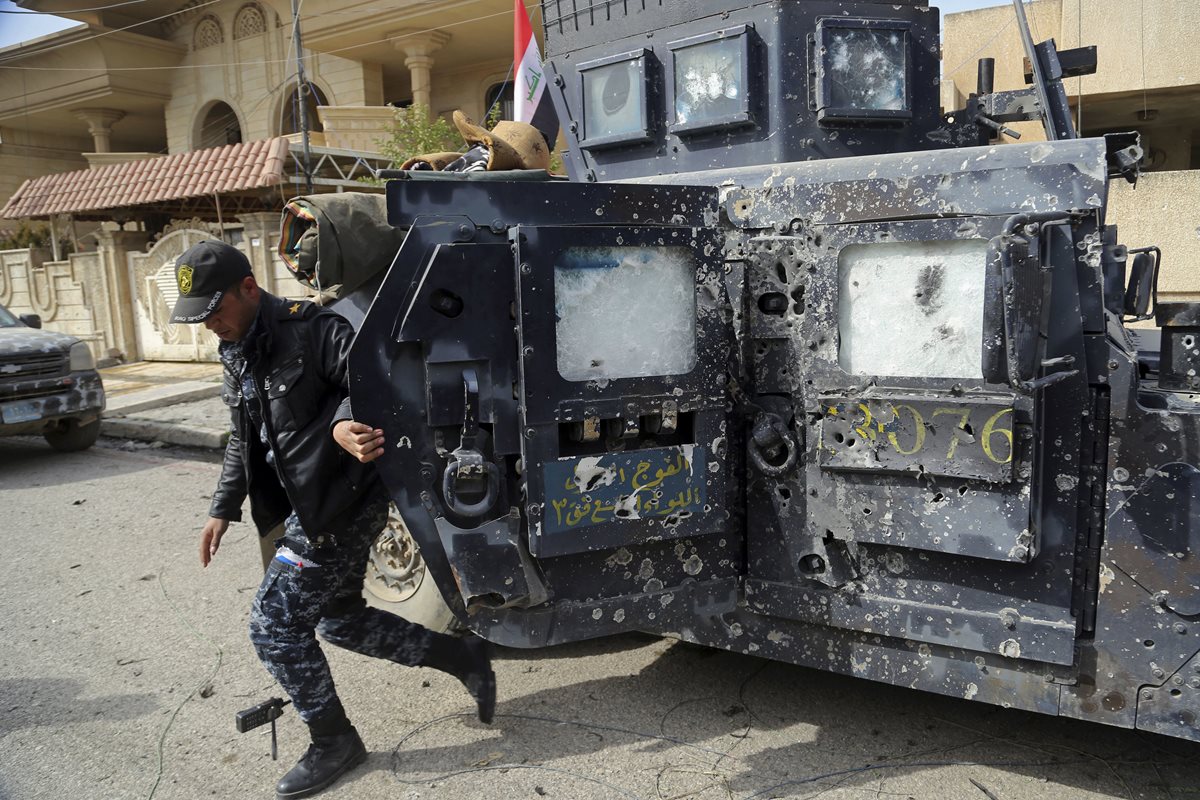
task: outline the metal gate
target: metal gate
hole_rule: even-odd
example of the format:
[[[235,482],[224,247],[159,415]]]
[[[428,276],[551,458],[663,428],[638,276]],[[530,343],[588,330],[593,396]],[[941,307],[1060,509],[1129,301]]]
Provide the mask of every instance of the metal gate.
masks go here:
[[[141,358],[148,360],[187,361],[217,361],[217,338],[201,325],[173,324],[169,322],[170,313],[179,294],[174,274],[175,261],[186,249],[199,242],[214,238],[211,232],[186,227],[166,234],[146,253],[129,254],[129,274],[134,303],[137,342]]]

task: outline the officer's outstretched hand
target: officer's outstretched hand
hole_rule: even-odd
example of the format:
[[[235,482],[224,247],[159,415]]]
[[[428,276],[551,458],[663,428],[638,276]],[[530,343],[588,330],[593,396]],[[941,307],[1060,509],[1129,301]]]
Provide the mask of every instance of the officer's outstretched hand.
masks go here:
[[[200,549],[201,564],[206,568],[217,552],[222,538],[229,526],[229,520],[210,517],[203,528]]]
[[[382,429],[374,429],[363,423],[351,420],[342,420],[334,426],[332,434],[336,442],[345,450],[361,462],[365,463],[375,460],[384,453],[383,445],[384,441]]]

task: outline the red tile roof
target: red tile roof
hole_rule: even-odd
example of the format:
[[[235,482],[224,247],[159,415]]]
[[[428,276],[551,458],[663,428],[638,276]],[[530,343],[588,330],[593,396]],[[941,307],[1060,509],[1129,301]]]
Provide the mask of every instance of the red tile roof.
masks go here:
[[[286,138],[279,137],[70,172],[48,175],[25,181],[0,212],[2,218],[38,217],[141,205],[208,195],[241,192],[276,185],[283,180],[290,145]]]

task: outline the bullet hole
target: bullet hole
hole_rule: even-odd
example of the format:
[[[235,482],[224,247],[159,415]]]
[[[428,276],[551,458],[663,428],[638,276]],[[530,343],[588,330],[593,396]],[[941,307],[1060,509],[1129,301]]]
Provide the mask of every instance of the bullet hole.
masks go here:
[[[933,495],[932,502],[936,503],[940,503],[945,500],[945,496],[942,492],[938,492]]]
[[[1148,639],[1143,641],[1143,645],[1148,649],[1155,647],[1155,641]]]
[[[968,492],[968,486],[964,484],[957,489],[959,496],[965,497]]]
[[[788,299],[785,294],[778,292],[769,292],[761,295],[758,300],[758,305],[761,312],[765,314],[781,316],[787,311],[788,305]]]
[[[791,297],[793,301],[793,306],[792,310],[794,314],[802,314],[804,310],[804,286],[802,285],[795,288],[791,293]]]
[[[449,318],[454,318],[458,316],[462,313],[464,306],[462,299],[459,296],[448,290],[439,288],[431,294],[430,303],[432,310]]]
[[[789,488],[781,485],[776,487],[776,492],[780,498],[786,501],[791,499],[791,492]]]
[[[822,557],[814,553],[815,554],[809,554],[801,558],[798,565],[801,571],[810,574],[822,574],[825,570],[825,563]]]
[[[788,279],[785,266],[782,262],[776,262],[776,272],[779,282],[786,284],[788,283]]]
[[[870,516],[872,513],[872,509],[868,508],[863,508],[862,513],[866,516]]]
[[[835,432],[833,435],[834,440],[839,444],[845,442],[845,436],[840,432]]]

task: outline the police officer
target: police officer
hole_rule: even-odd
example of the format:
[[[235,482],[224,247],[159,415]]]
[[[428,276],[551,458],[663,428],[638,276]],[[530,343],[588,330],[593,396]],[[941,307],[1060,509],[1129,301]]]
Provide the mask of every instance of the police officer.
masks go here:
[[[442,635],[366,605],[360,593],[370,546],[387,522],[389,499],[371,461],[383,453],[383,432],[352,419],[348,395],[347,354],[355,332],[345,318],[311,303],[287,301],[258,287],[244,254],[220,241],[204,241],[178,258],[175,271],[180,294],[170,321],[204,325],[222,340],[219,348],[225,379],[222,397],[231,410],[233,424],[220,478],[201,537],[200,561],[207,567],[231,521],[240,521],[242,501],[249,495],[252,519],[262,537],[282,522],[284,531],[252,606],[250,637],[263,664],[284,689],[310,730],[312,743],[302,758],[276,785],[277,798],[299,798],[318,793],[366,758],[366,750],[337,696],[328,664],[314,636],[356,652],[411,666],[429,666],[459,677],[477,702],[479,719],[490,723],[494,711],[495,683],[486,642]]]

